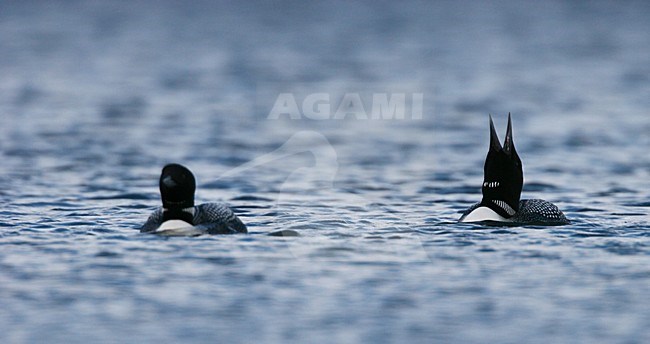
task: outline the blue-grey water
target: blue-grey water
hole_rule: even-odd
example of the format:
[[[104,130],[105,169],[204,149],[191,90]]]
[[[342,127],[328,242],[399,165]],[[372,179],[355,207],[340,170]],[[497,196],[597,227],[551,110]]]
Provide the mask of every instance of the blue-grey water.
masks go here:
[[[435,2],[209,2],[1,1],[0,10],[0,342],[131,343],[331,342],[406,343],[460,342],[547,343],[650,343],[650,34],[650,6],[645,1]],[[461,211],[480,199],[483,162],[488,146],[488,112],[503,139],[508,111],[513,114],[514,140],[526,170],[523,198],[545,198],[562,208],[573,224],[559,227],[492,227],[455,223]],[[197,202],[227,201],[249,228],[249,235],[166,237],[138,233],[138,228],[160,201],[156,184],[163,164],[174,161],[189,166],[198,179]],[[422,118],[365,119],[355,115],[320,120],[269,115],[278,94],[298,94],[328,93],[334,108],[343,93],[381,93],[423,94]],[[296,230],[298,237],[267,236],[278,230]]]

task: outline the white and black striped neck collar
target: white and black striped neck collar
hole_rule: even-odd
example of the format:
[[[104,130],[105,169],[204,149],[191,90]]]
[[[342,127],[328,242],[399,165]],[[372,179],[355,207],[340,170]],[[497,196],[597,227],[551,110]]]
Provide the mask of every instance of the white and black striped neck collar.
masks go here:
[[[482,199],[481,205],[489,208],[501,216],[505,218],[510,218],[514,216],[517,212],[513,207],[505,201],[496,199],[496,200],[492,199],[490,200]]]
[[[492,203],[507,213],[508,217],[510,217],[514,216],[516,212],[509,204],[504,201],[500,200],[492,200]]]

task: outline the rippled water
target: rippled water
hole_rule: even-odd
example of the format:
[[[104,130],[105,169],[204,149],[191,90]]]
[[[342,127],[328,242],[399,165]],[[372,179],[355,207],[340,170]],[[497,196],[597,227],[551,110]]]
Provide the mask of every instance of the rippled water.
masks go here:
[[[0,180],[0,342],[423,342],[606,342],[637,343],[650,342],[650,244],[648,223],[650,200],[650,66],[650,7],[646,2],[566,4],[562,2],[432,3],[248,3],[237,6],[211,2],[186,4],[171,1],[162,3],[65,2],[6,3],[0,7]],[[573,222],[570,226],[504,228],[454,223],[462,210],[480,199],[481,170],[488,143],[487,113],[493,114],[500,135],[504,135],[507,111],[514,115],[514,139],[525,168],[524,198],[544,198],[557,204]],[[156,182],[162,165],[173,160],[188,165],[198,178],[198,202],[226,200],[249,226],[250,235],[171,237],[140,234],[137,229],[159,202]],[[267,119],[275,96],[283,92],[340,94],[373,91],[423,93],[424,107],[421,120],[360,120]],[[265,234],[287,229],[299,232],[299,237],[273,237]]]

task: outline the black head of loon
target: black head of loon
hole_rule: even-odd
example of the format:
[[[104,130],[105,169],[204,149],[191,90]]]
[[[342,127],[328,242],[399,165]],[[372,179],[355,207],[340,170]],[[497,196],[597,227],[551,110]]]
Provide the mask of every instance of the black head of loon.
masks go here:
[[[482,206],[486,206],[505,218],[511,218],[519,209],[519,205],[520,197],[523,185],[523,172],[522,163],[515,149],[512,137],[512,130],[511,117],[509,113],[507,130],[504,145],[501,146],[490,114],[490,147],[486,159],[484,167],[484,179],[482,187],[482,191],[483,197],[481,203]]]
[[[193,219],[193,214],[185,209],[194,207],[194,195],[196,187],[195,179],[191,171],[185,167],[179,164],[168,164],[163,169],[160,177],[159,186],[164,210],[163,215],[163,221],[175,219],[185,221],[192,225]]]

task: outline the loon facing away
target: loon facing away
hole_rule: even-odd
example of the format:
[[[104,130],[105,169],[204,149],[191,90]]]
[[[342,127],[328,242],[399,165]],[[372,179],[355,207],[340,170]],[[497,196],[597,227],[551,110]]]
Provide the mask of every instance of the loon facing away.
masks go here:
[[[162,202],[162,207],[153,212],[139,231],[144,232],[175,235],[220,234],[247,233],[247,228],[233,212],[229,207],[221,203],[208,203],[194,206],[194,196],[196,185],[195,178],[190,170],[180,164],[168,164],[163,169],[160,177],[159,184]]]
[[[492,119],[490,115],[490,147],[484,164],[484,179],[482,187],[482,200],[469,208],[462,215],[458,222],[479,222],[483,221],[502,222],[521,224],[554,225],[562,225],[570,223],[563,213],[552,203],[540,199],[520,200],[523,183],[523,174],[522,163],[515,149],[512,134],[511,117],[509,113],[506,136],[503,147],[500,143]]]

